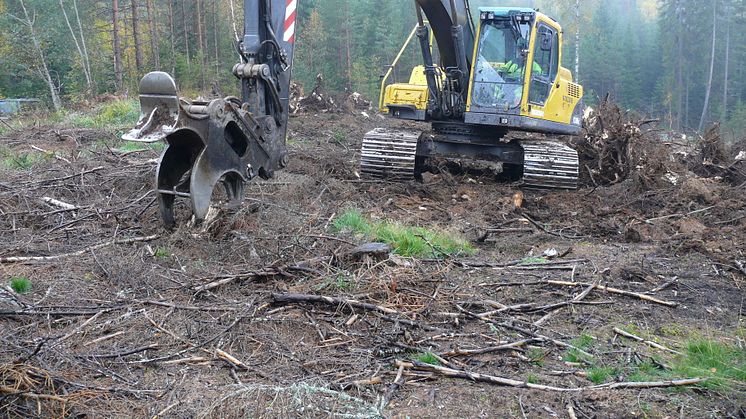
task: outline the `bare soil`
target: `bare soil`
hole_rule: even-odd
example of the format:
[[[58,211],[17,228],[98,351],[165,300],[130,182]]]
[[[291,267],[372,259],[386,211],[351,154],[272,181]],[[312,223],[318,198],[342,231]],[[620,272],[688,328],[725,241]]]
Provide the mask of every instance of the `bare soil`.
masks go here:
[[[399,124],[379,117],[343,114],[300,115],[291,119],[291,164],[273,180],[251,184],[241,208],[221,208],[216,217],[199,226],[190,225],[184,214],[175,232],[162,228],[152,190],[157,150],[123,151],[115,133],[47,125],[1,136],[0,145],[12,154],[39,153],[31,168],[3,166],[0,178],[0,280],[28,277],[34,288],[26,295],[0,294],[0,417],[373,417],[568,417],[570,407],[578,418],[637,417],[744,417],[746,406],[743,382],[726,389],[626,389],[559,392],[493,385],[406,368],[397,387],[395,360],[407,361],[432,352],[453,368],[564,388],[593,386],[584,363],[568,363],[568,348],[560,346],[587,334],[593,341],[584,347],[597,365],[616,368],[605,382],[628,381],[637,363],[654,357],[665,365],[674,355],[615,335],[613,328],[623,328],[680,352],[690,338],[705,338],[743,346],[744,271],[737,262],[746,260],[746,187],[681,171],[649,188],[633,176],[611,186],[564,192],[519,190],[518,185],[496,182],[494,178],[443,173],[426,176],[423,183],[394,183],[359,180],[356,170],[362,134],[376,126]],[[468,239],[479,252],[437,260],[353,258],[345,255],[365,239],[333,230],[334,217],[353,207],[372,219],[384,219],[448,232]],[[299,293],[358,300],[396,311],[391,315],[337,304],[277,304],[272,294]],[[586,288],[551,284],[550,280],[605,285],[676,303],[675,307],[594,289],[579,303],[547,307],[572,300]],[[538,336],[545,336],[514,349],[459,356],[448,352],[489,347]],[[552,249],[559,254],[547,265],[516,263]],[[47,197],[73,205],[72,211],[44,201]],[[11,257],[53,257],[17,261]],[[186,214],[185,202],[176,211]]]

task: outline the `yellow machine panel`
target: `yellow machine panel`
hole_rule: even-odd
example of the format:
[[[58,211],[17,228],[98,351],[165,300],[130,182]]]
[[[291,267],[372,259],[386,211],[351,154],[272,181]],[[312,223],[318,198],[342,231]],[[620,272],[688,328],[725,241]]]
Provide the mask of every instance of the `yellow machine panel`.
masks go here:
[[[583,94],[583,87],[573,82],[571,71],[557,64],[558,69],[555,79],[551,81],[549,93],[544,103],[535,103],[530,100],[531,94],[523,96],[521,110],[521,115],[528,117],[566,124],[580,124],[580,121],[572,121],[574,111]],[[553,20],[542,14],[537,13],[537,18],[534,26],[529,49],[531,53],[529,57],[530,62],[536,63],[537,55],[541,49],[537,47],[540,40],[538,34],[540,25],[553,29],[557,32],[557,46],[554,59],[557,63],[561,63],[562,55],[562,49],[558,46],[562,45],[562,31],[559,25]],[[526,77],[524,89],[528,91],[534,87],[531,82],[532,77]]]
[[[383,99],[380,107],[382,112],[387,112],[388,105],[409,105],[413,106],[418,110],[426,110],[429,95],[427,83],[424,72],[424,66],[419,65],[413,68],[408,83],[395,83],[386,87]]]

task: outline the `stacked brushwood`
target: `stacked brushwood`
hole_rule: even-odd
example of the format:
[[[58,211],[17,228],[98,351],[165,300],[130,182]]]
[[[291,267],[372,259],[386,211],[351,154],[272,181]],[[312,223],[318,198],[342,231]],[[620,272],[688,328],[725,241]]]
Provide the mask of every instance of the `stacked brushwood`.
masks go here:
[[[304,95],[304,89],[300,84],[293,82],[290,88],[290,110],[291,114],[295,115],[303,113],[343,113],[360,114],[361,112],[372,110],[372,102],[358,92],[346,93],[335,96],[327,92],[324,86],[324,78],[322,74],[318,74],[313,88],[308,95]]]
[[[584,126],[582,135],[571,140],[571,146],[578,151],[580,162],[580,183],[584,186],[608,186],[620,183],[632,177],[644,185],[656,181],[665,170],[666,151],[661,143],[648,135],[641,129],[644,125],[655,121],[641,119],[621,110],[616,104],[607,97],[599,105],[597,109],[587,108],[584,117]]]

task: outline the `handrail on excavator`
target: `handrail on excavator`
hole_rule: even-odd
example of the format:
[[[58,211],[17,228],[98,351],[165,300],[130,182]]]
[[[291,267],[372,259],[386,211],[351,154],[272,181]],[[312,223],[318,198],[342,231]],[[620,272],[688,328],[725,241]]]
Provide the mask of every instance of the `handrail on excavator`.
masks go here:
[[[407,47],[408,47],[413,38],[416,33],[418,26],[416,23],[413,29],[408,36],[402,47],[395,58],[393,62],[388,66],[388,70],[382,78],[380,87],[379,100],[379,111],[383,112],[386,110],[386,106],[384,104],[385,90],[386,84],[394,68],[398,63]],[[430,46],[431,52],[434,40],[432,32],[430,34]],[[427,24],[429,23],[426,19],[423,23]]]
[[[415,25],[392,63],[388,66],[388,70],[382,78],[380,87],[379,102],[379,109],[381,112],[385,111],[384,99],[386,83],[387,81],[404,52],[414,37],[414,36],[419,25]]]

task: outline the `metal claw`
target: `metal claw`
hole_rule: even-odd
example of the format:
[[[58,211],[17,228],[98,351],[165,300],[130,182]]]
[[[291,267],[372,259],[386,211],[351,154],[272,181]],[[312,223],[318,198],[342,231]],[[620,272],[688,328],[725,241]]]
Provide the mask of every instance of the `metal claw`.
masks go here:
[[[288,161],[284,141],[285,131],[280,129],[272,116],[253,117],[236,98],[230,98],[190,102],[179,99],[173,79],[167,73],[155,72],[145,76],[140,83],[141,118],[136,127],[122,137],[126,140],[146,142],[165,140],[166,146],[160,158],[156,172],[156,191],[162,219],[168,228],[175,226],[174,205],[177,197],[188,198],[191,202],[191,209],[196,220],[201,221],[207,216],[215,187],[221,182],[225,189],[229,205],[240,205],[244,195],[245,184],[257,175],[268,179],[277,167],[281,167]]]

